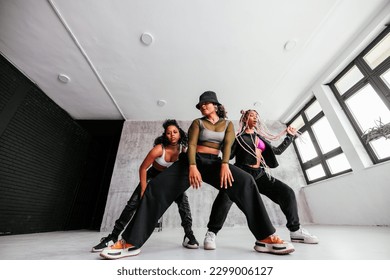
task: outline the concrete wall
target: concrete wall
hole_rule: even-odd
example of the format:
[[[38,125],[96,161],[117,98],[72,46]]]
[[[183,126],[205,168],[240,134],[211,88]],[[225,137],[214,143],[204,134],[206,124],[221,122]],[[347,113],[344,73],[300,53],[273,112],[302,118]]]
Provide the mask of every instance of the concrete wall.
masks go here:
[[[122,134],[112,178],[104,216],[101,228],[102,231],[111,231],[115,221],[119,216],[124,206],[139,182],[138,169],[142,161],[152,146],[154,139],[163,132],[162,121],[150,122],[142,122],[126,121],[123,127]],[[278,168],[272,171],[274,176],[287,183],[296,190],[297,197],[299,202],[299,210],[302,223],[309,223],[312,221],[303,194],[300,189],[304,181],[293,147],[291,146],[279,157],[280,165]],[[214,198],[217,194],[217,190],[210,186],[204,184],[201,189],[196,190],[190,189],[187,192],[191,206],[194,228],[206,227]],[[264,200],[271,219],[275,225],[284,225],[286,221],[278,206],[264,196]],[[180,218],[178,213],[176,204],[173,204],[163,216],[163,227],[180,227]],[[246,225],[246,220],[244,216],[234,203],[224,227],[231,227],[237,225]],[[279,132],[286,126],[278,122],[271,122],[268,126],[272,131]],[[191,122],[189,121],[178,122],[186,132]],[[235,126],[237,129],[237,122],[235,121]]]

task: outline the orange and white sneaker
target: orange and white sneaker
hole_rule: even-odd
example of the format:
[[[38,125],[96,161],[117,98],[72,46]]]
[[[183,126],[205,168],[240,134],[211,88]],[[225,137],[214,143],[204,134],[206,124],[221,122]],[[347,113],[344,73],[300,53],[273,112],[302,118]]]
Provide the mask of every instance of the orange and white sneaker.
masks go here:
[[[100,256],[106,259],[116,259],[133,256],[138,255],[141,251],[140,249],[131,244],[127,243],[126,242],[126,241],[122,239],[120,240],[119,240],[113,245],[108,248],[104,249],[100,254]]]
[[[255,243],[254,249],[258,252],[275,254],[282,255],[289,254],[295,251],[295,250],[292,244],[288,242],[283,241],[279,236],[275,235],[271,235],[263,240],[257,241]]]

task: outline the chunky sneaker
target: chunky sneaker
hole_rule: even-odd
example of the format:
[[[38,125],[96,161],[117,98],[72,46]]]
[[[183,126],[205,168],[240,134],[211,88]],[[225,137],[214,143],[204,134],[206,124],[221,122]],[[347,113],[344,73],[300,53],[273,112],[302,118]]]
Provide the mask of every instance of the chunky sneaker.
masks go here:
[[[216,234],[208,230],[205,236],[204,243],[204,249],[207,250],[215,250],[216,248],[216,244],[215,240],[216,238]]]
[[[300,228],[300,229],[294,232],[290,232],[290,237],[292,242],[306,243],[309,244],[318,244],[319,242],[318,238],[315,236],[310,234],[306,229],[302,228]]]
[[[133,256],[138,255],[141,251],[140,249],[136,247],[131,244],[126,243],[122,238],[109,248],[104,249],[100,254],[100,256],[106,259],[116,259]]]
[[[94,252],[100,252],[104,249],[114,244],[117,240],[118,239],[111,234],[110,234],[106,237],[104,237],[101,239],[99,244],[93,247],[91,251]]]
[[[199,248],[199,244],[194,235],[192,233],[190,234],[186,234],[184,237],[182,245],[187,248],[192,249],[197,249]]]
[[[276,235],[272,235],[260,241],[256,241],[254,248],[257,252],[268,253],[280,255],[283,255],[291,253],[295,251],[295,250],[292,244],[284,241],[279,237]]]

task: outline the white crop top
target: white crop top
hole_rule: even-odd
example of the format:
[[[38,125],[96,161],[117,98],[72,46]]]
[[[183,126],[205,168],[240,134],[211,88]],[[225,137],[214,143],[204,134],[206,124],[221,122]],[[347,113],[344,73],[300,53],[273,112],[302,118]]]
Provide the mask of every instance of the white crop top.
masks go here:
[[[167,168],[171,166],[174,162],[167,162],[165,159],[165,149],[163,145],[162,148],[163,152],[161,156],[155,159],[155,163],[156,161],[159,165]],[[180,151],[182,150],[182,146],[180,144],[180,148],[179,146]]]

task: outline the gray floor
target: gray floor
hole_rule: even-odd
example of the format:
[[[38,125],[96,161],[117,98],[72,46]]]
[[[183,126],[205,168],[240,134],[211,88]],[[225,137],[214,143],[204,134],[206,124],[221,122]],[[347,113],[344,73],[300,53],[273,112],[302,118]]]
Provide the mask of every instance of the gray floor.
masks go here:
[[[254,240],[251,234],[247,228],[224,228],[217,237],[217,250],[204,250],[202,245],[199,249],[186,249],[181,246],[183,236],[182,229],[164,229],[160,232],[154,232],[151,237],[144,246],[140,255],[127,259],[146,260],[390,260],[390,227],[344,226],[309,225],[304,227],[319,237],[320,243],[316,245],[294,243],[295,252],[285,256],[279,256],[258,253],[253,250]],[[90,252],[91,247],[97,243],[106,233],[82,230],[78,231],[55,232],[4,236],[0,237],[0,260],[100,260],[99,254]],[[194,229],[195,234],[199,242],[203,243],[205,229]],[[278,227],[277,232],[283,239],[288,240],[288,231],[284,228]]]

